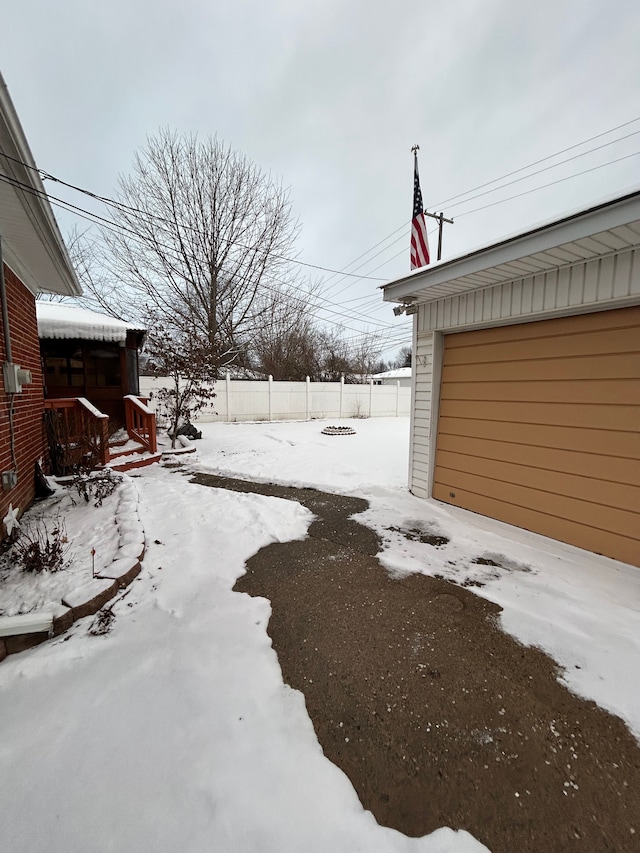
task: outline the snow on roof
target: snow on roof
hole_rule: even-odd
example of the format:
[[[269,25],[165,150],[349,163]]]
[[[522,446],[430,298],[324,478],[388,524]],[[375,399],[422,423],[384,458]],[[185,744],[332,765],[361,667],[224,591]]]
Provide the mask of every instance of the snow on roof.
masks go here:
[[[371,377],[374,379],[392,379],[411,378],[411,367],[403,367],[375,374]]]
[[[125,342],[128,331],[143,331],[139,326],[119,320],[115,318],[75,306],[50,302],[36,302],[36,308],[39,338],[97,340],[119,342]]]

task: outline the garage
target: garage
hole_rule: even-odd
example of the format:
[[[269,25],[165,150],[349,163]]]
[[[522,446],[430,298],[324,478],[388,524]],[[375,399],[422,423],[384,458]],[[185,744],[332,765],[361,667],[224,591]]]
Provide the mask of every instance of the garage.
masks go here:
[[[640,568],[640,191],[636,190],[452,259],[420,269],[383,287],[384,300],[396,303],[413,318],[414,369],[412,390],[409,489],[418,497],[454,505]]]
[[[637,562],[640,545],[640,306],[577,316],[446,335],[444,343],[433,497],[628,563]]]

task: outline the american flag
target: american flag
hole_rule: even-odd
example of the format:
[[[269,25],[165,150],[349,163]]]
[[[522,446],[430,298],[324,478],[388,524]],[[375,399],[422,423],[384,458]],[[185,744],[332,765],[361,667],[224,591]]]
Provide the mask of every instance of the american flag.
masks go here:
[[[430,264],[430,260],[426,222],[423,210],[422,197],[419,180],[417,156],[417,152],[414,152],[414,182],[413,213],[411,231],[411,270]]]

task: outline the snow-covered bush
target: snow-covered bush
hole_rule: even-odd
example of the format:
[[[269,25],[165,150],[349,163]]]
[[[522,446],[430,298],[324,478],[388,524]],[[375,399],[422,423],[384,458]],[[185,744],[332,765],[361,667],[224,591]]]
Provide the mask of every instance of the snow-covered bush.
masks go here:
[[[18,538],[13,547],[17,562],[25,572],[56,572],[64,568],[66,555],[69,547],[64,519],[57,517],[50,529],[44,520],[38,520],[21,529]]]

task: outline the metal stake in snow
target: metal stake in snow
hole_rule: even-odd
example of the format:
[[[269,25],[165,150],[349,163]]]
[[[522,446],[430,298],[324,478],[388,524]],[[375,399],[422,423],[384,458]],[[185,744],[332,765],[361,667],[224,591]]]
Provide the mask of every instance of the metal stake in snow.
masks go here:
[[[96,550],[94,547],[91,549],[92,561],[92,577],[95,578],[95,558]]]

